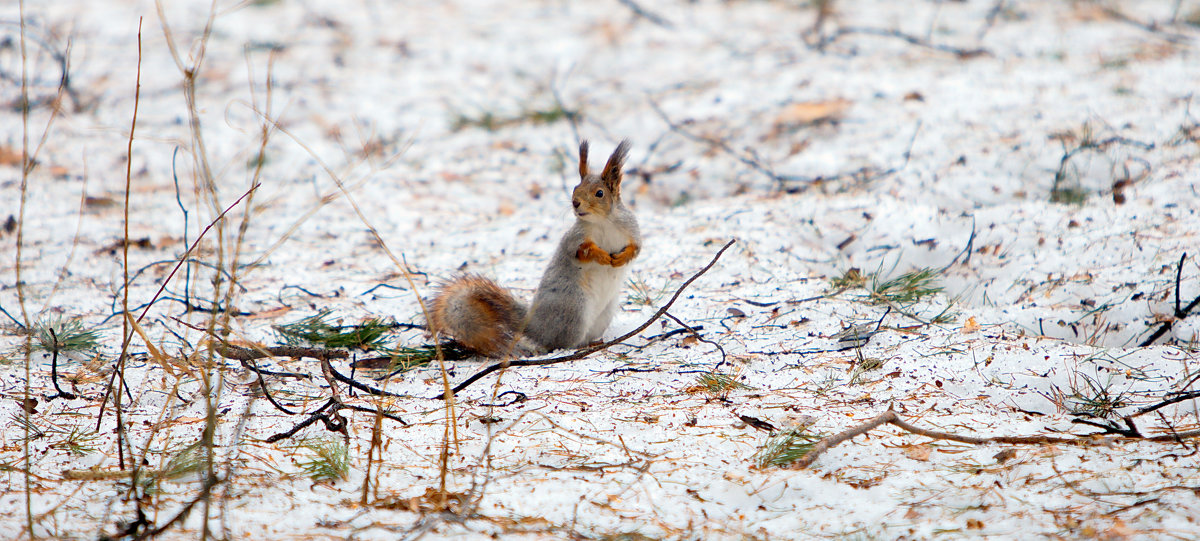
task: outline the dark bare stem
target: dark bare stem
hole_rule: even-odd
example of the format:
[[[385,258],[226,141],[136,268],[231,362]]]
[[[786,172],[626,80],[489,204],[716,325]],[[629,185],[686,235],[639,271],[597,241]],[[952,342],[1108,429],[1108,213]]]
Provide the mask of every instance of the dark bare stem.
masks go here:
[[[717,372],[726,361],[727,356],[723,347],[716,342],[705,338],[695,329],[668,312],[663,313],[668,318],[672,320],[694,336],[698,341],[712,345],[721,353],[721,361],[717,365],[712,368],[711,372]]]
[[[182,256],[178,260],[175,266],[162,283],[150,302],[146,304],[144,309],[136,320],[139,324],[153,305],[157,301],[180,267],[188,261],[191,254],[211,228],[221,221],[227,213],[259,186],[255,185],[235,201],[207,226]],[[114,381],[110,378],[97,420],[97,430],[99,430],[104,414],[108,398],[111,393]],[[131,337],[131,331],[127,331],[125,341],[126,346]],[[124,382],[122,378],[122,386],[128,393],[128,389],[124,386]],[[114,379],[119,371],[114,371]]]
[[[726,141],[713,137],[706,137],[694,134],[671,119],[655,100],[649,99],[650,106],[663,120],[673,132],[677,133],[690,140],[716,147],[758,172],[777,184],[781,185],[787,182],[812,182],[818,179],[799,176],[778,174],[757,160],[748,157],[732,148]]]
[[[1182,273],[1182,269],[1188,253],[1184,253],[1181,257],[1178,266],[1175,287],[1175,311],[1172,318],[1162,322],[1159,328],[1148,338],[1138,345],[1141,347],[1147,347],[1171,330],[1176,322],[1180,321],[1188,317],[1193,309],[1200,305],[1200,294],[1184,308],[1180,309],[1180,293]]]
[[[815,176],[789,175],[777,173],[761,161],[755,153],[749,152],[750,156],[736,150],[725,140],[715,137],[710,137],[694,134],[670,118],[653,99],[649,99],[650,105],[668,126],[671,131],[693,141],[706,144],[722,151],[758,172],[772,181],[780,188],[790,193],[801,191],[811,185],[851,179],[862,182],[891,175],[904,169],[910,161],[913,146],[923,123],[918,122],[910,139],[908,147],[903,155],[903,163],[886,169],[878,166],[867,166],[855,170],[839,172],[829,176]]]
[[[1166,399],[1158,403],[1141,408],[1127,417],[1135,417],[1158,410],[1166,406],[1177,403],[1197,398],[1200,398],[1200,391],[1190,391],[1186,392],[1182,392],[1172,397]]]
[[[1175,304],[1174,317],[1179,318],[1186,317],[1185,313],[1181,311],[1180,286],[1184,262],[1186,262],[1187,254],[1185,251],[1181,256],[1177,267],[1177,271],[1175,293]]]
[[[916,36],[893,29],[885,29],[866,27],[842,27],[826,36],[819,39],[815,46],[818,51],[824,51],[826,47],[844,36],[855,35],[871,35],[881,37],[897,38],[909,44],[955,55],[959,60],[991,55],[989,50],[981,48],[962,48],[933,43],[927,39]]]
[[[74,399],[78,397],[72,393],[69,393],[62,390],[58,383],[58,376],[57,365],[59,353],[59,344],[56,333],[52,326],[49,326],[48,330],[51,335],[53,344],[52,349],[52,384],[58,393],[47,400],[53,400],[59,398]]]
[[[157,528],[142,533],[132,538],[138,541],[155,538],[169,530],[174,525],[186,519],[194,507],[199,503],[207,501],[212,490],[219,482],[216,478],[206,478],[201,490],[199,494],[185,505],[175,516]]]
[[[340,403],[335,399],[331,398],[323,405],[315,411],[306,419],[287,431],[273,435],[264,440],[268,443],[273,443],[290,437],[297,433],[304,428],[320,420],[327,419],[326,410],[340,407]]]
[[[631,10],[635,15],[663,28],[669,29],[673,29],[672,23],[661,16],[647,10],[633,0],[617,0]]]
[[[289,415],[295,415],[299,412],[293,412],[280,404],[272,397],[261,373],[258,373],[258,381],[260,388],[267,399],[272,405],[281,411]]]
[[[368,413],[375,415],[378,423],[380,419],[385,418],[399,422],[403,425],[408,425],[402,418],[382,411],[383,410],[345,404],[335,397],[330,399],[307,418],[288,430],[271,436],[264,440],[268,443],[274,443],[292,437],[301,430],[319,421],[323,423],[328,430],[345,434],[347,421],[337,412],[342,409],[346,409]]]
[[[322,360],[324,370],[335,380],[340,381],[358,390],[377,396],[381,396],[403,398],[412,398],[408,396],[390,392],[363,384],[338,372],[327,360]],[[435,398],[442,398],[440,396]]]

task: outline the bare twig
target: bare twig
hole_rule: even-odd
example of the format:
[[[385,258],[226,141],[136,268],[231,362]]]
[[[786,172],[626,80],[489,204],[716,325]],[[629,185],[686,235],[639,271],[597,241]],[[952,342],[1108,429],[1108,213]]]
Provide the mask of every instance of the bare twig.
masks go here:
[[[321,360],[323,370],[335,380],[345,383],[355,389],[363,391],[376,396],[384,396],[402,398],[411,398],[411,397],[376,388],[359,382],[342,374],[332,367],[328,360]]]
[[[826,47],[844,36],[853,35],[870,35],[874,36],[896,38],[913,45],[952,54],[961,59],[967,59],[991,55],[991,52],[983,48],[963,48],[933,43],[926,39],[894,29],[886,29],[867,27],[843,27],[826,36],[820,38],[813,46],[817,51],[824,51]]]
[[[310,374],[293,372],[283,372],[270,370],[258,367],[257,364],[252,361],[241,361],[242,366],[260,375],[267,376],[271,376],[284,378],[307,379],[313,378]]]
[[[979,30],[976,35],[976,40],[982,40],[988,31],[989,32],[994,25],[996,20],[1003,11],[1007,0],[996,0],[992,7],[988,12],[983,26]]]
[[[1075,424],[1080,424],[1095,427],[1104,430],[1103,434],[1115,434],[1127,437],[1135,438],[1142,437],[1136,426],[1130,417],[1127,416],[1122,419],[1126,422],[1126,427],[1122,427],[1113,421],[1097,422],[1080,418],[1072,419],[1071,422]]]
[[[801,187],[790,186],[794,184],[805,186],[848,179],[870,180],[893,174],[904,169],[909,163],[913,146],[922,124],[918,122],[911,137],[907,148],[903,155],[903,163],[886,169],[875,166],[864,167],[850,171],[844,171],[828,176],[810,176],[779,174],[766,165],[752,152],[750,156],[736,150],[725,140],[715,137],[709,137],[693,133],[671,119],[653,98],[648,100],[651,107],[668,126],[670,130],[690,140],[712,146],[722,151],[763,175],[790,193],[805,189]]]
[[[1158,403],[1148,406],[1142,408],[1127,417],[1135,417],[1155,411],[1169,405],[1197,398],[1200,398],[1200,391],[1190,391],[1178,393],[1174,396],[1169,397]]]
[[[315,411],[306,419],[287,431],[275,434],[263,440],[268,443],[273,443],[290,437],[294,435],[304,428],[313,424],[318,421],[322,421],[329,430],[336,432],[343,431],[345,426],[344,419],[336,415],[338,409],[343,405],[335,398],[330,398],[327,402]],[[341,418],[341,422],[337,421]]]
[[[682,327],[693,335],[698,341],[709,344],[717,348],[721,354],[721,361],[710,370],[714,373],[720,369],[726,361],[727,356],[723,347],[715,341],[709,340],[703,337],[697,330],[683,322],[668,312],[665,312],[664,315]]]
[[[403,425],[408,425],[402,418],[376,409],[346,404],[335,397],[327,400],[325,404],[310,414],[309,417],[297,424],[287,431],[275,434],[265,439],[266,443],[274,443],[293,436],[301,430],[319,421],[323,423],[328,430],[339,433],[346,434],[346,419],[337,412],[342,409],[348,409],[372,414],[399,422]]]
[[[669,21],[657,14],[647,10],[633,0],[617,0],[622,4],[629,8],[637,17],[643,18],[654,24],[667,29],[674,29],[673,25]]]
[[[214,344],[214,351],[226,358],[242,361],[248,361],[271,357],[288,357],[295,358],[306,357],[319,360],[338,359],[344,359],[349,357],[349,353],[344,350],[287,346],[265,347],[247,348],[226,343]]]
[[[688,286],[713,267],[726,250],[737,241],[734,239],[725,244],[713,257],[710,262],[681,285],[667,303],[641,325],[635,329],[613,340],[600,344],[582,348],[573,353],[548,359],[503,361],[489,366],[477,372],[453,388],[450,395],[456,394],[480,379],[498,370],[514,366],[538,366],[562,363],[581,359],[620,343],[640,333],[665,314]],[[442,399],[444,395],[432,397],[430,399]]]
[[[1127,15],[1115,7],[1106,7],[1102,9],[1106,14],[1115,19],[1134,26],[1161,38],[1169,42],[1178,44],[1190,41],[1192,38],[1186,34],[1174,32],[1165,31],[1160,23],[1156,21],[1142,21]],[[1166,24],[1175,24],[1176,15],[1174,13]]]
[[[1100,140],[1093,140],[1085,126],[1085,131],[1081,141],[1076,147],[1066,150],[1060,160],[1060,164],[1056,171],[1051,189],[1051,202],[1063,202],[1069,200],[1068,194],[1069,188],[1065,188],[1063,185],[1067,178],[1067,169],[1070,162],[1074,157],[1086,151],[1103,152],[1114,145],[1135,147],[1147,151],[1155,149],[1155,144],[1135,140],[1120,136],[1115,136]]]
[[[142,46],[141,26],[142,20],[139,16],[139,27],[137,36],[138,56],[135,86],[135,96],[126,158],[127,166],[124,195],[123,221],[122,266],[124,277],[124,283],[128,283],[129,275],[128,255],[129,251],[129,206],[131,186],[132,150],[140,98],[140,81]],[[105,399],[109,396],[114,380],[118,380],[121,387],[113,397],[113,407],[116,413],[118,458],[120,469],[125,470],[125,458],[124,451],[127,443],[121,401],[121,388],[128,390],[124,373],[130,343],[133,333],[128,318],[124,318],[121,350],[118,359],[116,368],[106,390]],[[128,288],[125,288],[122,300],[123,312],[128,314]],[[102,406],[97,425],[104,415]]]
[[[139,541],[154,538],[164,533],[177,523],[185,520],[195,506],[207,500],[212,490],[220,481],[214,477],[206,477],[200,493],[185,505],[174,517],[155,529],[143,532],[132,538]]]
[[[727,142],[721,139],[697,135],[685,129],[671,119],[653,98],[648,100],[653,110],[659,115],[672,131],[679,134],[688,139],[716,147],[767,177],[774,182],[781,184],[788,182],[799,182],[806,183],[818,180],[817,178],[804,176],[778,174],[757,160],[748,157],[732,148]]]
[[[1185,252],[1181,257],[1178,266],[1175,287],[1175,310],[1172,318],[1162,322],[1159,328],[1148,338],[1138,345],[1141,347],[1146,347],[1152,344],[1166,333],[1173,328],[1174,324],[1188,317],[1193,309],[1200,305],[1200,294],[1184,308],[1180,309],[1180,292],[1183,266],[1188,254]]]
[[[980,438],[924,429],[913,425],[901,419],[895,410],[890,409],[885,412],[843,432],[826,437],[816,443],[808,453],[793,463],[790,467],[798,469],[806,468],[816,461],[821,454],[833,447],[885,424],[891,424],[911,433],[935,439],[978,445],[995,443],[1020,445],[1025,444],[1045,444],[1090,445],[1102,441],[1091,434],[1074,438],[1065,438],[1049,436],[997,436]],[[1186,432],[1172,432],[1171,434],[1147,437],[1143,436],[1115,436],[1119,439],[1134,441],[1173,442],[1200,436],[1200,429]]]
[[[52,326],[48,326],[48,330],[51,335],[53,343],[52,352],[52,383],[57,392],[56,395],[48,397],[47,402],[58,398],[74,399],[78,397],[74,394],[63,391],[58,383],[58,374],[57,367],[59,352],[59,344],[56,333]]]
[[[258,373],[258,383],[264,395],[271,404],[279,410],[289,415],[294,415],[300,412],[293,412],[280,404],[272,397],[261,373]]]
[[[151,307],[158,299],[181,266],[188,260],[189,256],[210,229],[224,218],[229,211],[260,185],[255,185],[230,205],[208,225],[180,258],[175,266],[162,283],[156,293],[136,320],[139,324]],[[114,382],[110,378],[97,420],[97,429],[98,431],[104,415],[106,403]],[[125,339],[126,343],[131,337],[132,329],[125,333],[129,337]],[[118,373],[114,371],[114,377]]]
[[[976,238],[976,225],[975,216],[972,214],[972,229],[966,245],[962,251],[957,254],[952,261],[941,269],[943,273],[958,262],[959,258],[963,258],[962,265],[968,265],[973,251],[973,245]]]
[[[333,368],[329,361],[333,359],[342,359],[348,357],[348,352],[341,350],[318,348],[310,348],[286,346],[257,348],[253,349],[223,343],[214,345],[214,351],[226,358],[243,361],[276,356],[299,357],[307,357],[319,360],[322,364],[322,371],[334,380],[343,382],[356,389],[378,396],[409,398],[405,395],[393,393],[364,384],[344,375]],[[256,372],[261,371],[255,367]]]

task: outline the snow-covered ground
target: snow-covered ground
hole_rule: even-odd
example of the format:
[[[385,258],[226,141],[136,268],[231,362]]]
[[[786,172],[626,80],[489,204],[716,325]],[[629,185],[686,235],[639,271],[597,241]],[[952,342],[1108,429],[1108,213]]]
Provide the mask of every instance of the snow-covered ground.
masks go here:
[[[440,370],[421,367],[387,383],[387,390],[412,398],[347,398],[347,404],[383,408],[407,422],[382,421],[382,461],[368,467],[374,416],[347,410],[349,475],[344,481],[314,482],[303,468],[314,452],[299,443],[342,440],[318,423],[279,443],[263,441],[304,419],[276,410],[236,362],[220,371],[214,494],[161,537],[195,539],[206,515],[214,535],[240,539],[447,537],[654,539],[1195,538],[1200,536],[1200,440],[1153,442],[1107,436],[1083,445],[970,445],[931,440],[885,426],[832,449],[806,470],[757,467],[754,456],[769,436],[744,417],[784,427],[807,415],[816,434],[833,434],[892,408],[915,425],[969,436],[1090,434],[1101,430],[1072,422],[1090,403],[1114,406],[1112,422],[1195,386],[1200,314],[1180,320],[1150,348],[1137,345],[1200,293],[1200,104],[1200,1],[709,1],[171,2],[68,0],[24,3],[29,122],[21,121],[21,13],[15,1],[0,6],[0,215],[23,223],[18,294],[16,228],[0,230],[0,336],[0,538],[21,538],[31,515],[37,537],[80,539],[119,534],[144,509],[148,530],[165,524],[202,490],[195,472],[134,491],[118,475],[116,422],[110,403],[96,431],[105,387],[121,349],[123,203],[130,170],[129,255],[129,305],[139,315],[192,241],[228,206],[233,208],[192,254],[199,262],[171,279],[165,295],[211,307],[216,267],[238,266],[229,337],[274,345],[274,326],[327,310],[347,325],[375,316],[423,324],[417,297],[371,228],[414,275],[420,296],[457,271],[482,272],[529,297],[569,215],[578,138],[592,140],[594,161],[626,136],[633,142],[624,190],[647,238],[611,337],[638,326],[730,238],[736,243],[669,312],[724,350],[681,333],[646,342],[680,326],[664,318],[629,343],[569,364],[511,369],[465,389],[455,404],[446,490],[467,495],[457,515],[433,512],[446,419]],[[133,451],[150,471],[169,469],[202,436],[206,409],[200,381],[209,315],[168,299],[150,308],[132,342],[123,415]],[[100,331],[100,349],[60,359],[63,384],[80,398],[51,400],[50,357],[40,350],[26,356],[18,323],[77,318]],[[892,309],[833,283],[855,268],[871,283],[930,268],[944,291]],[[267,378],[274,397],[297,410],[314,411],[330,394],[315,360],[274,359],[269,368],[317,375],[313,381]],[[1132,418],[1147,437],[1200,428],[1196,399]],[[835,351],[838,331],[882,319],[883,327],[864,347]],[[21,219],[20,154],[25,136],[37,154]],[[697,379],[714,369],[744,384],[723,394],[705,392]],[[202,139],[193,133],[183,76],[202,55],[193,98]],[[468,359],[447,364],[452,385],[485,365]],[[67,59],[70,90],[51,119],[62,63]],[[37,406],[24,425],[27,357]],[[419,330],[393,334],[401,345],[427,342]],[[172,361],[154,362],[145,339]],[[140,97],[135,99],[141,17]],[[132,158],[126,152],[136,103]]]

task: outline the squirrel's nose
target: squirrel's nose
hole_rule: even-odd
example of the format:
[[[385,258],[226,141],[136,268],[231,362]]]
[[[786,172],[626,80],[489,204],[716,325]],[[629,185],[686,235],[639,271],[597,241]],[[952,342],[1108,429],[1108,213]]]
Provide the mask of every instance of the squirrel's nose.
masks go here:
[[[576,199],[575,198],[572,202],[574,208],[578,208],[580,206],[581,202],[580,200]]]

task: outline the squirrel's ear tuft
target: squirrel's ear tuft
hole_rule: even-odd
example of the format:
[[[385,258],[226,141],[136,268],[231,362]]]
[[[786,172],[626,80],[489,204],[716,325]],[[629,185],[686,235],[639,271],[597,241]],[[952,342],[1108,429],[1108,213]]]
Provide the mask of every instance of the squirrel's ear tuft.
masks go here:
[[[621,141],[610,157],[601,175],[601,179],[608,188],[615,193],[619,186],[622,179],[622,171],[627,154],[630,147],[630,141],[627,139]]]
[[[581,179],[586,178],[589,172],[588,159],[588,140],[584,140],[580,142],[579,153],[579,170]]]

